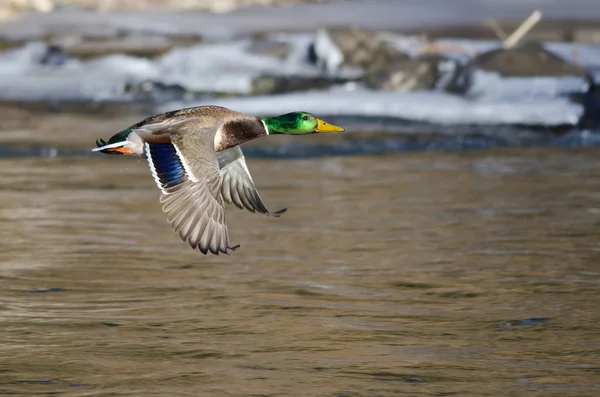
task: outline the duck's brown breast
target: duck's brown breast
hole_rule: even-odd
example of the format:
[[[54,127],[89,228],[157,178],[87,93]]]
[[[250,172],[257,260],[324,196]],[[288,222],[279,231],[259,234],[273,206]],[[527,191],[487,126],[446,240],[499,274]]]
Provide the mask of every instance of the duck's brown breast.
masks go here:
[[[266,128],[259,117],[227,121],[218,129],[215,135],[215,150],[218,151],[225,150],[251,140],[267,135]]]

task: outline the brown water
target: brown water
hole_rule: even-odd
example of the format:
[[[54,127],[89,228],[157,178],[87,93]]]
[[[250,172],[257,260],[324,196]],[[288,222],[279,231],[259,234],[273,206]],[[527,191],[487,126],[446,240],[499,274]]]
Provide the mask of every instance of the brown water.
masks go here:
[[[0,166],[0,394],[80,396],[430,396],[600,396],[600,162],[597,150],[491,150],[460,154],[422,153],[372,157],[323,158],[297,161],[249,159],[249,167],[270,209],[290,208],[279,220],[231,209],[228,214],[232,242],[242,248],[230,256],[203,256],[180,241],[162,217],[156,188],[145,163],[133,159],[103,156],[66,158],[3,158]]]

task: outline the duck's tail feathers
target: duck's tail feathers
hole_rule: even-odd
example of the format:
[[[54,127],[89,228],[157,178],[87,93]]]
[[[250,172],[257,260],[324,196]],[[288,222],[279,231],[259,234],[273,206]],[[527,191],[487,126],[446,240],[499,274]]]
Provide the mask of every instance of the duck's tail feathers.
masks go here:
[[[121,148],[126,142],[118,142],[110,144],[109,144],[101,138],[97,140],[96,141],[96,147],[91,150],[94,152],[101,152],[109,154],[122,154],[117,151],[109,149]]]
[[[98,139],[96,142],[97,147],[92,149],[93,152],[100,152],[113,155],[123,155],[144,156],[143,141],[139,135],[134,132],[129,132],[125,139],[119,140],[115,142],[116,138],[121,138],[117,136],[123,133],[116,134],[107,142],[102,139]]]

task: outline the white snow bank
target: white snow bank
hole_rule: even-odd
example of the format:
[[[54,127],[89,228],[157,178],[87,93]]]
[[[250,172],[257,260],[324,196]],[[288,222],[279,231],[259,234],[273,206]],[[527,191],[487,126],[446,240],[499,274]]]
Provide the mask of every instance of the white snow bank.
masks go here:
[[[123,92],[125,86],[138,84],[148,81],[169,85],[178,85],[190,92],[222,92],[238,94],[245,94],[250,91],[253,78],[265,74],[280,76],[295,76],[314,77],[321,73],[316,67],[308,64],[293,56],[286,60],[250,53],[246,50],[251,41],[237,41],[218,44],[209,44],[175,49],[154,60],[119,54],[83,61],[68,59],[63,65],[42,65],[40,60],[46,52],[47,45],[40,43],[31,43],[20,48],[0,53],[0,98],[10,100],[44,100],[48,99],[65,100],[106,100],[126,99],[128,95]]]
[[[481,98],[476,100],[438,92],[419,92],[403,93],[381,92],[362,90],[350,91],[338,90],[330,92],[309,92],[270,96],[239,98],[227,98],[189,103],[183,102],[174,102],[158,107],[156,112],[163,112],[185,107],[213,104],[224,106],[246,113],[258,115],[273,115],[302,110],[312,112],[318,115],[339,116],[347,116],[390,117],[422,122],[429,122],[439,124],[520,124],[533,126],[575,124],[582,113],[582,107],[563,98],[527,98],[506,100],[498,97]]]
[[[556,97],[571,94],[585,92],[590,84],[584,78],[572,76],[562,77],[515,77],[505,78],[494,72],[490,72],[481,70],[476,70],[473,75],[473,83],[467,94],[469,97],[476,98],[483,100],[525,101],[532,102],[541,99],[552,99]]]
[[[40,64],[39,59],[45,53],[46,45],[42,43],[30,43],[22,48],[0,53],[0,98],[8,100],[110,100],[122,95],[123,88],[127,83],[152,79],[158,79],[160,75],[159,71],[150,60],[123,55],[112,55],[98,59],[84,62],[70,59],[65,64],[58,66]]]
[[[243,94],[250,92],[252,79],[260,75],[265,74],[280,76],[317,76],[321,73],[316,67],[300,62],[288,61],[266,56],[249,53],[247,49],[250,45],[251,41],[240,41],[219,44],[199,45],[192,47],[176,49],[166,54],[157,60],[157,66],[162,76],[161,81],[167,84],[177,84],[193,92],[223,92]]]

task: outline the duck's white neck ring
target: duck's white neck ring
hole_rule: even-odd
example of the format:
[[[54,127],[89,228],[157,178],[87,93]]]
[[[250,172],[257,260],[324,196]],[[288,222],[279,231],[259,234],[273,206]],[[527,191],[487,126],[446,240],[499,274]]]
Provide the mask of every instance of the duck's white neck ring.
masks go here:
[[[264,120],[261,119],[261,123],[263,124],[266,134],[266,135],[270,135],[269,132],[269,131],[268,127],[264,121]]]

